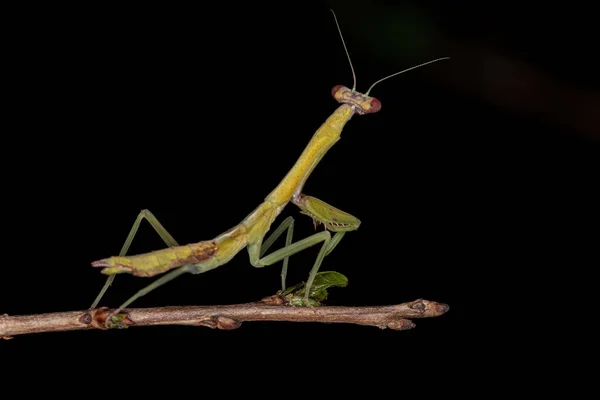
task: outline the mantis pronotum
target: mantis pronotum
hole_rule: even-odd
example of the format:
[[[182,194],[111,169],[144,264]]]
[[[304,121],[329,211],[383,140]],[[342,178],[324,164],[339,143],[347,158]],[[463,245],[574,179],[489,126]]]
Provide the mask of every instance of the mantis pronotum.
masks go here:
[[[184,273],[199,274],[216,268],[229,262],[238,252],[247,247],[251,266],[264,267],[283,260],[281,279],[284,290],[289,257],[294,254],[320,243],[321,248],[310,272],[306,285],[304,304],[308,305],[310,288],[324,259],[339,243],[347,231],[355,231],[360,225],[359,219],[316,198],[302,194],[303,186],[315,167],[328,151],[339,139],[344,126],[355,113],[360,115],[378,112],[381,108],[380,101],[368,95],[374,86],[384,80],[419,67],[448,58],[439,58],[390,75],[374,83],[364,95],[356,91],[356,76],[340,28],[334,13],[334,18],[351,67],[354,82],[352,90],[339,84],[332,89],[332,95],[341,104],[316,132],[294,165],[283,179],[261,204],[237,225],[211,240],[180,246],[150,211],[146,210],[141,211],[134,223],[119,255],[93,262],[93,267],[102,267],[102,273],[110,276],[91,307],[95,308],[117,273],[129,273],[135,276],[149,277],[172,270],[132,296],[115,311],[114,315],[140,297]],[[276,230],[265,240],[266,235],[275,219],[290,201],[299,207],[302,213],[312,217],[315,223],[323,223],[325,230],[293,243],[294,217],[287,217]],[[142,220],[146,218],[169,247],[164,249],[129,257],[125,256]],[[287,230],[285,247],[264,255],[273,243]]]

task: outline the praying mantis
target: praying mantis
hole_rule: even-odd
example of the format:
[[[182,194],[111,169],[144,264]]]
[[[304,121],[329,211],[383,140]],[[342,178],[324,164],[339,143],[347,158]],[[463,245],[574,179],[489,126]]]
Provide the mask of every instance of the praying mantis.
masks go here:
[[[119,255],[92,262],[92,266],[102,268],[101,273],[109,277],[90,308],[95,309],[117,274],[127,273],[142,277],[151,277],[170,271],[133,295],[109,316],[105,322],[144,295],[185,273],[200,274],[209,271],[227,263],[243,249],[247,247],[250,264],[258,268],[268,266],[283,260],[281,275],[281,286],[285,289],[289,257],[310,247],[321,244],[320,250],[307,278],[303,305],[309,306],[309,292],[324,258],[334,250],[346,233],[358,229],[362,221],[352,215],[336,208],[317,198],[305,194],[301,191],[309,176],[328,151],[339,139],[346,124],[355,114],[362,115],[377,113],[381,108],[381,101],[368,95],[376,84],[382,81],[419,67],[450,58],[445,57],[426,62],[387,76],[377,81],[363,94],[356,91],[356,75],[336,17],[332,11],[337,28],[349,62],[354,80],[352,89],[337,84],[331,92],[335,100],[341,103],[329,118],[319,127],[298,159],[282,180],[266,197],[262,203],[235,226],[210,240],[184,245],[180,245],[149,210],[142,210],[137,217]],[[293,243],[294,217],[288,217],[265,239],[274,221],[290,201],[300,208],[301,213],[310,216],[315,223],[323,224],[325,230]],[[125,256],[143,219],[145,218],[169,247],[143,254]],[[273,244],[286,231],[285,246],[266,255]]]

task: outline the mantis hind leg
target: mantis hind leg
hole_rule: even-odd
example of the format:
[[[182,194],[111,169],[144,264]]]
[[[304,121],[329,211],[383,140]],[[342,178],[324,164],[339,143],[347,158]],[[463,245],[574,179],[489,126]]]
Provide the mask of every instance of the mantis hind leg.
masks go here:
[[[179,245],[172,236],[149,210],[143,209],[138,215],[135,221],[119,254],[119,256],[125,256],[127,253],[143,219],[146,219],[163,240],[169,247],[173,247]],[[103,296],[114,280],[116,275],[110,275],[107,279],[103,287],[90,307],[90,310],[96,308]]]
[[[150,284],[145,287],[137,292],[115,310],[108,315],[105,322],[105,326],[109,327],[112,317],[118,314],[124,309],[136,300],[168,282],[176,278],[185,273],[195,273],[195,268],[193,264],[186,264],[168,273],[157,279]]]

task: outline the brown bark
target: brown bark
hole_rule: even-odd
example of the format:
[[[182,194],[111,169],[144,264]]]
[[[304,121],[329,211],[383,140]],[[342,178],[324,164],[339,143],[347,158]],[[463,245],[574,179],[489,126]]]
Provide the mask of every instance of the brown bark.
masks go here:
[[[181,325],[202,326],[226,330],[237,329],[243,322],[254,321],[280,321],[336,323],[348,323],[400,330],[411,329],[416,325],[407,318],[423,318],[440,316],[449,310],[448,305],[420,299],[411,302],[388,306],[344,307],[340,306],[305,307],[295,307],[288,305],[278,296],[271,296],[259,302],[233,305],[207,306],[177,306],[150,308],[127,309],[121,312],[127,316],[122,319],[120,327],[163,325]],[[96,329],[105,329],[104,324],[106,318],[113,310],[106,308],[101,308],[93,310],[62,312],[21,316],[0,315],[0,337],[8,339],[16,335],[33,333]]]

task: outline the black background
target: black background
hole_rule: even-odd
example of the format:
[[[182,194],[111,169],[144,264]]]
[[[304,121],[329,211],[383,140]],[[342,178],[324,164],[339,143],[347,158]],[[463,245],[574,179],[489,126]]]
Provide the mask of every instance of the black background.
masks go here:
[[[329,93],[334,84],[352,85],[352,77],[329,7],[336,11],[363,92],[380,77],[440,56],[452,58],[394,78],[377,86],[372,93],[384,104],[379,114],[354,117],[305,185],[305,191],[362,219],[360,230],[348,234],[322,266],[348,276],[349,287],[330,291],[329,305],[384,305],[424,298],[450,304],[450,313],[440,318],[416,321],[418,327],[405,333],[351,325],[248,323],[231,332],[185,327],[155,327],[106,332],[69,332],[22,336],[0,344],[1,351],[74,352],[83,360],[110,361],[128,371],[145,355],[154,360],[188,358],[200,368],[208,361],[255,370],[270,365],[280,373],[347,369],[364,372],[390,361],[396,366],[426,363],[428,370],[449,374],[462,362],[483,372],[516,347],[529,349],[512,361],[522,365],[548,356],[527,326],[556,331],[560,321],[538,320],[536,310],[573,298],[568,291],[597,264],[597,218],[599,76],[592,59],[591,10],[510,5],[482,6],[475,2],[362,3],[329,1],[308,5],[214,4],[190,7],[150,5],[31,9],[14,15],[23,21],[11,33],[6,81],[12,87],[9,113],[17,122],[5,131],[3,189],[5,238],[0,312],[15,315],[86,309],[105,280],[89,262],[117,254],[139,210],[149,208],[181,244],[210,239],[236,224],[263,200],[290,168],[314,132],[337,105]],[[135,303],[137,307],[194,304],[229,304],[252,301],[274,293],[279,285],[279,266],[253,269],[244,250],[230,263],[204,275],[179,278]],[[115,307],[151,280],[119,275],[102,304]],[[317,253],[316,247],[291,257],[289,283],[304,281]],[[311,221],[290,204],[277,221],[296,216],[295,239],[314,233]],[[164,245],[146,224],[133,244],[132,253],[151,251]]]

